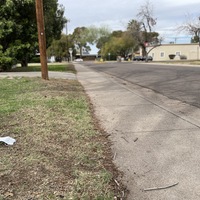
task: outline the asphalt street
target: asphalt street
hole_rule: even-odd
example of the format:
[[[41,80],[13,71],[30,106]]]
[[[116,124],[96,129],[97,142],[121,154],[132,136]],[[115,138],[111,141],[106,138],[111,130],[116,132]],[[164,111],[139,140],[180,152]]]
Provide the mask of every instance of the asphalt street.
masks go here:
[[[185,66],[181,65],[180,66],[174,65],[165,65],[149,63],[146,64],[141,62],[121,63],[114,62],[112,63],[106,63],[102,64],[88,63],[86,65],[97,71],[103,72],[119,78],[130,82],[140,86],[148,88],[154,91],[164,95],[169,98],[179,100],[186,103],[200,107],[200,83],[199,85],[200,77],[200,67]]]
[[[182,68],[167,66],[140,65],[131,63],[127,64],[118,63],[106,64],[83,63],[75,65],[78,72],[77,77],[84,87],[94,106],[96,116],[101,126],[111,136],[108,138],[112,141],[113,160],[116,165],[124,174],[122,180],[130,192],[128,195],[128,200],[196,200],[200,199],[200,109],[191,104],[197,104],[199,100],[194,97],[198,92],[198,86],[197,81],[199,70],[198,68]],[[160,89],[171,94],[172,89],[174,94],[178,91],[182,94],[180,102],[178,94],[173,98],[169,98],[161,92],[156,92],[149,88],[154,86],[154,90]],[[190,91],[185,95],[184,83],[190,85]],[[183,96],[188,98],[191,105],[182,101]],[[192,73],[195,79],[192,81]],[[177,84],[179,89],[175,89]],[[186,83],[184,74],[186,74]],[[144,191],[150,188],[150,191]],[[192,94],[192,98],[188,97]]]

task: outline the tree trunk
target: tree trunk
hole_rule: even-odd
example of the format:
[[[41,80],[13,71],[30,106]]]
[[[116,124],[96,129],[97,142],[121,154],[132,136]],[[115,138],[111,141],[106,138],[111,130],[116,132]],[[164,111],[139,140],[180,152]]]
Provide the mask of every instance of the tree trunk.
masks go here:
[[[82,60],[83,48],[82,50],[82,45],[80,45],[80,57]]]
[[[141,45],[142,49],[142,56],[146,56],[147,54],[146,50],[146,46],[145,45]]]
[[[23,58],[21,61],[21,67],[28,67],[28,62],[26,58]]]
[[[28,62],[29,58],[28,60],[29,56],[27,53],[24,53],[24,55],[21,59],[21,67],[28,67]]]

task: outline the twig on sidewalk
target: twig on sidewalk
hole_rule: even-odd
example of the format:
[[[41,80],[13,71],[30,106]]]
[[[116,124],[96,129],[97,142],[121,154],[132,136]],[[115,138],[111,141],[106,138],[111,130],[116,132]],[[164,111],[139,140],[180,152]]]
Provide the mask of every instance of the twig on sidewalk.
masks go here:
[[[167,189],[175,186],[179,184],[179,182],[176,183],[168,186],[161,187],[157,187],[144,189],[144,191],[149,191],[156,190]]]
[[[121,138],[124,139],[128,144],[129,142],[126,138],[122,136]]]
[[[113,159],[114,161],[117,155],[116,151],[113,157]]]
[[[125,196],[125,192],[123,190],[122,192],[122,198],[126,197]]]

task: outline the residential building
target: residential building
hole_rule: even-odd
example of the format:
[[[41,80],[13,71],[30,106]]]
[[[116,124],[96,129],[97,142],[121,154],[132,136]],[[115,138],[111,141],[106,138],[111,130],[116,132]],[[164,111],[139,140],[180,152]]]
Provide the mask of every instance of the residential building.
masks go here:
[[[152,46],[147,47],[147,52],[149,52],[148,56],[152,56],[154,61],[164,61],[171,60],[169,56],[170,54],[174,54],[175,55],[174,59],[177,60],[183,59],[192,60],[199,60],[200,58],[200,49],[199,44],[195,43],[190,43],[192,44],[163,44],[155,48],[151,47]]]

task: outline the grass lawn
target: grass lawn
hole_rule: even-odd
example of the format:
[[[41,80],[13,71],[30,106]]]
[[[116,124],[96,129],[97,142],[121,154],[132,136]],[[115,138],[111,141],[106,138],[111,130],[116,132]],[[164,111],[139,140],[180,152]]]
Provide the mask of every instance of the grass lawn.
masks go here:
[[[109,142],[106,135],[100,130],[95,122],[89,100],[79,82],[75,80],[53,80],[47,81],[37,78],[17,78],[9,79],[0,79],[0,136],[10,136],[16,139],[16,143],[12,146],[7,146],[4,144],[0,143],[0,200],[51,200],[49,199],[58,200],[62,199],[67,200],[113,200],[115,196],[120,196],[122,189],[118,187],[115,180],[119,175],[112,162],[112,156]]]
[[[75,69],[74,68],[73,64],[63,63],[49,63],[48,66],[48,70],[51,71],[69,72],[76,73]],[[37,71],[41,71],[41,67],[40,64],[29,64],[29,66],[27,67],[20,67],[18,64],[17,67],[12,69],[11,71],[14,72],[24,72]]]

